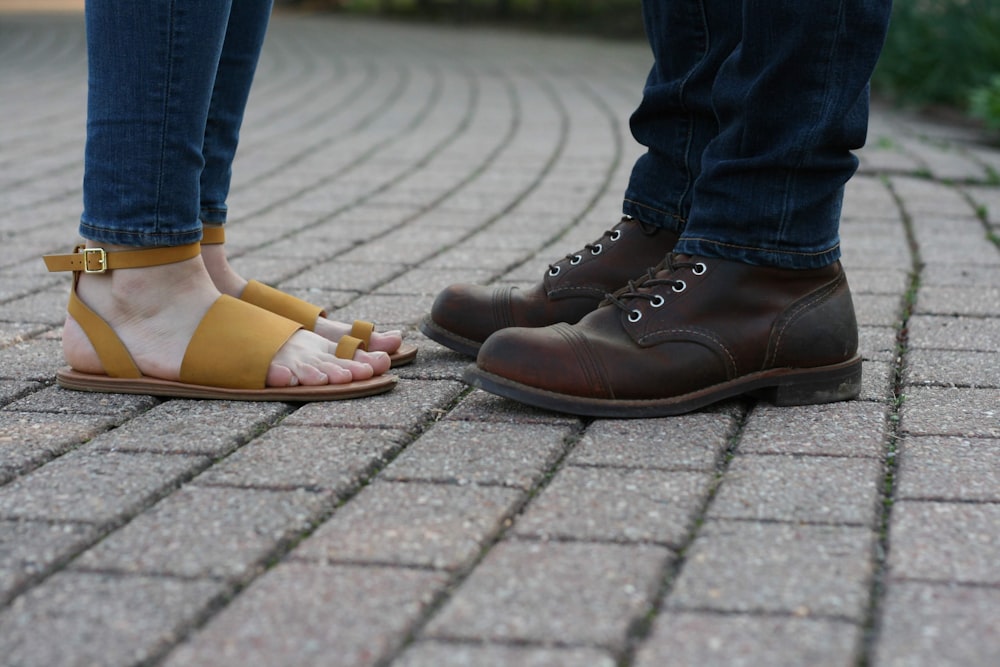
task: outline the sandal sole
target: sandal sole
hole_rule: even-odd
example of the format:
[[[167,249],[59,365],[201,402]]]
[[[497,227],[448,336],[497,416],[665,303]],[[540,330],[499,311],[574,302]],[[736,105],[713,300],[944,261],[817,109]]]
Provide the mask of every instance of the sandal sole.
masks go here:
[[[137,394],[177,398],[253,401],[309,402],[341,400],[377,395],[391,390],[397,383],[397,377],[384,375],[364,380],[356,380],[347,384],[255,389],[235,389],[197,385],[146,377],[134,379],[121,378],[77,372],[71,369],[62,369],[57,374],[57,382],[61,387],[72,390],[105,393]]]

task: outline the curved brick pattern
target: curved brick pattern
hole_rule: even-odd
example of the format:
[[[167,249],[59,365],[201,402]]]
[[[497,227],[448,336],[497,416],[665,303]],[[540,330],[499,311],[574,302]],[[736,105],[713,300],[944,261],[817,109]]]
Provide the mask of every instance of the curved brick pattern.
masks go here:
[[[453,282],[533,285],[550,262],[596,238],[616,222],[630,168],[641,151],[627,130],[651,58],[646,44],[462,26],[413,24],[276,10],[245,119],[230,201],[229,253],[239,271],[326,307],[333,316],[401,328],[420,353],[392,393],[363,400],[305,405],[180,401],[62,391],[53,385],[68,284],[66,276],[46,273],[37,256],[72,248],[80,208],[86,95],[85,34],[79,13],[23,13],[25,3],[0,0],[0,235],[7,249],[0,261],[0,662],[22,665],[273,665],[611,667],[746,665],[986,666],[997,662],[997,589],[1000,428],[1000,250],[986,235],[1000,231],[1000,150],[978,131],[875,105],[859,174],[847,184],[841,233],[843,257],[856,303],[864,377],[860,401],[786,409],[739,399],[674,419],[586,420],[529,408],[467,387],[460,380],[469,361],[422,337],[415,327],[440,289]]]

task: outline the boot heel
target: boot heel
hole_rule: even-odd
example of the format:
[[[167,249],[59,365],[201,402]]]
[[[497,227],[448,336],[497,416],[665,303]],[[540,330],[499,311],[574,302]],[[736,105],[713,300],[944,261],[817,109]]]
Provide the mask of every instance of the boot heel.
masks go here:
[[[829,366],[818,369],[807,369],[780,378],[777,385],[753,391],[751,395],[767,401],[776,406],[791,406],[827,403],[854,399],[860,394],[862,382],[862,365],[860,357],[856,358],[835,366]]]

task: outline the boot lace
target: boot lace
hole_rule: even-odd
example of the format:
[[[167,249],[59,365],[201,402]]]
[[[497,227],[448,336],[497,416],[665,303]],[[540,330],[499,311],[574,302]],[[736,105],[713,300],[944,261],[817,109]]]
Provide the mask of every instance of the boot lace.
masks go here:
[[[603,251],[606,243],[613,243],[620,239],[622,233],[620,228],[611,230],[606,230],[600,239],[592,243],[585,244],[584,249],[567,255],[558,262],[568,260],[569,265],[575,266],[581,263],[587,251],[592,256],[600,255]],[[658,228],[625,215],[620,222],[635,221],[645,235],[650,235],[656,232]],[[548,264],[548,274],[553,277],[558,276],[562,268],[559,263]]]
[[[660,293],[654,293],[653,287],[669,286],[674,293],[681,293],[687,289],[687,282],[679,278],[657,277],[658,273],[665,272],[674,274],[681,269],[690,269],[695,276],[703,275],[708,268],[703,262],[680,261],[677,255],[669,253],[662,262],[648,269],[645,274],[635,280],[628,281],[627,285],[613,293],[605,294],[605,303],[609,303],[628,313],[629,322],[638,322],[644,314],[638,309],[633,307],[628,301],[636,299],[646,299],[652,308],[661,308],[666,300]]]

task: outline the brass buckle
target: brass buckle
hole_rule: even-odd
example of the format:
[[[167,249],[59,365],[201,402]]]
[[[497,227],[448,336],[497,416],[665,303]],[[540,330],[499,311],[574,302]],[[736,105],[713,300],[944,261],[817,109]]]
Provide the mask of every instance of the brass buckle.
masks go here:
[[[107,252],[102,248],[99,247],[95,248],[83,248],[81,252],[83,256],[83,271],[86,273],[103,273],[107,271]],[[90,255],[96,255],[96,260],[100,268],[94,269],[90,269]]]

